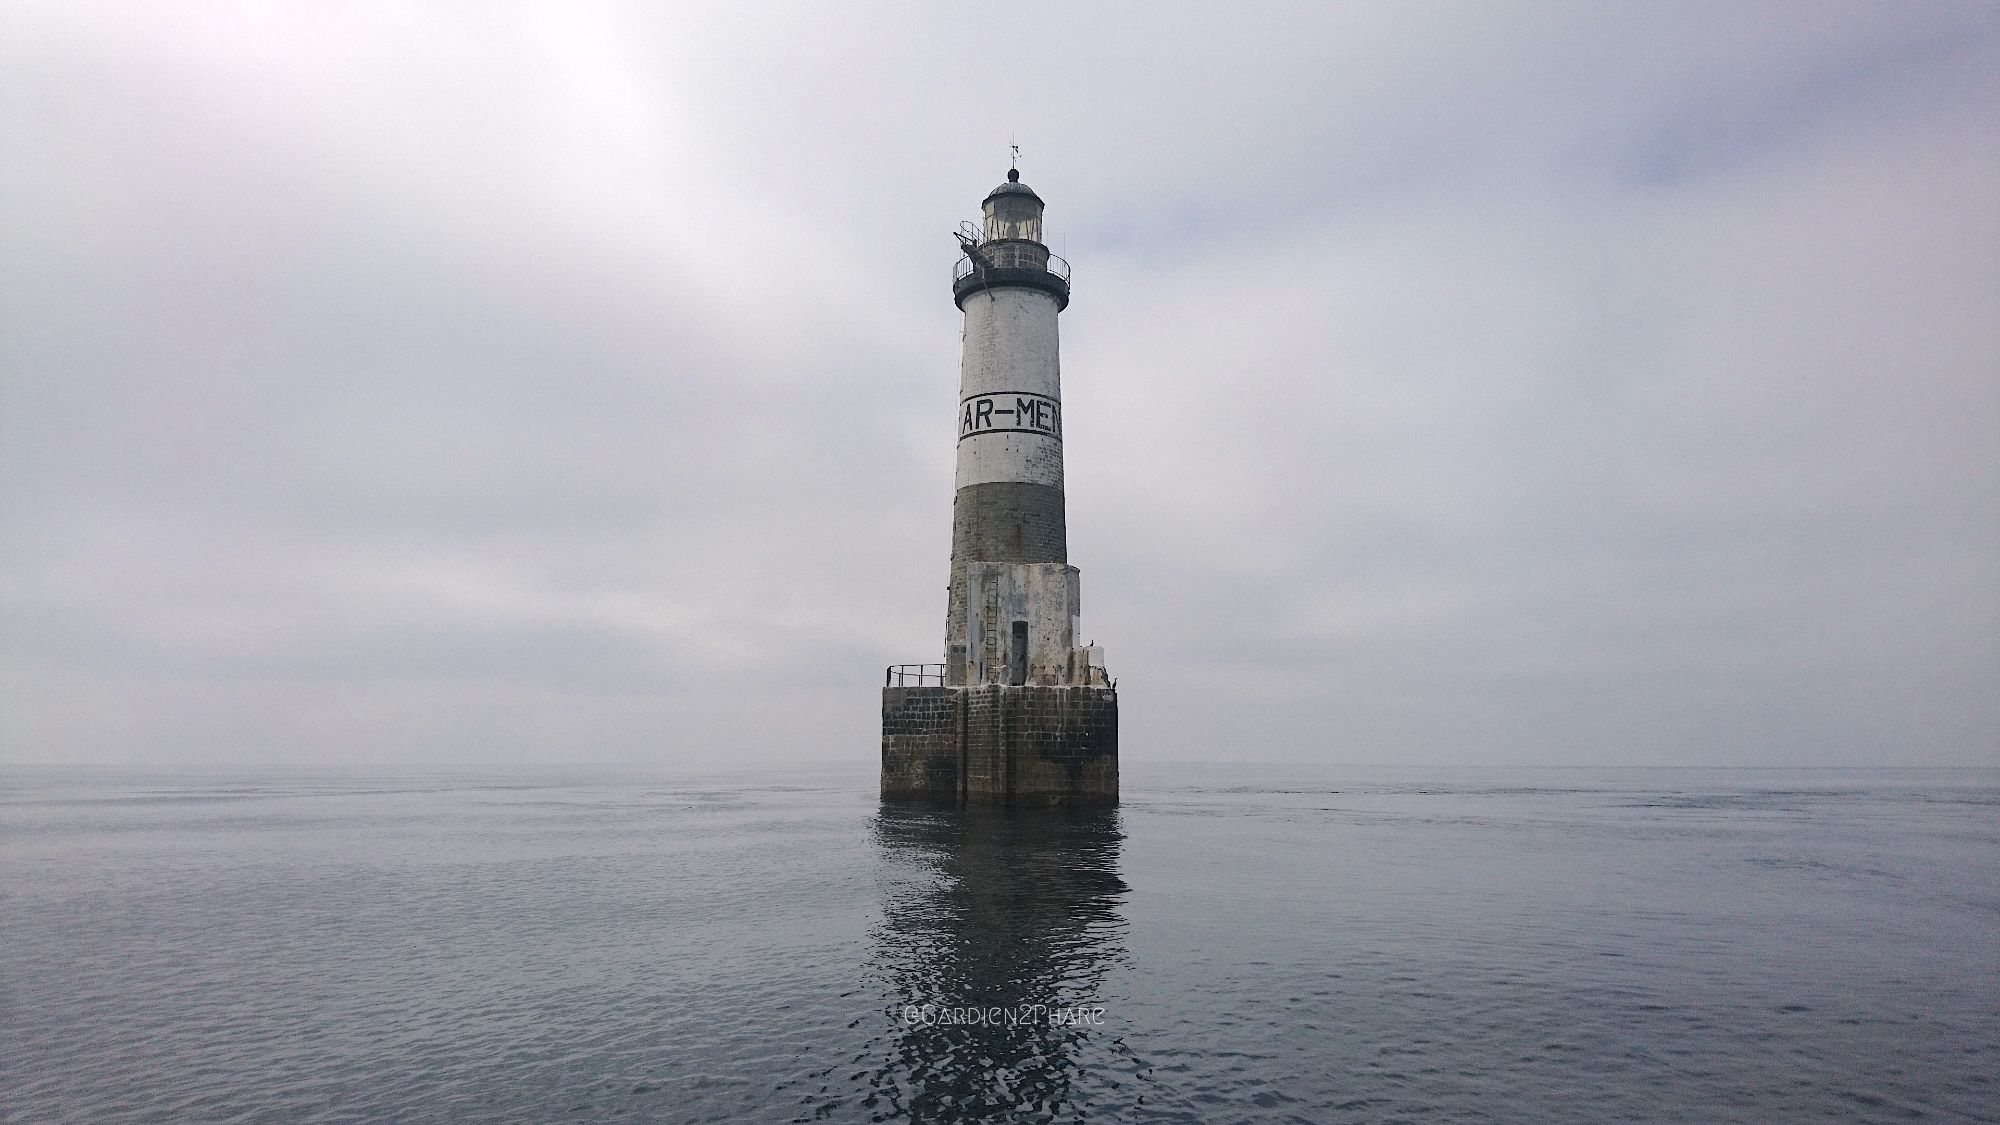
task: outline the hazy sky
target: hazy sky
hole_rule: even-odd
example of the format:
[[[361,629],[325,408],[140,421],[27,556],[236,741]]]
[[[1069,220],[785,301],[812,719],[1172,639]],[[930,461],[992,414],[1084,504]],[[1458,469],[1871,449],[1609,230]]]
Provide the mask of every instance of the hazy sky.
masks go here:
[[[1121,681],[1123,757],[1497,764],[2000,764],[2000,5],[1955,3],[1012,5],[94,3],[0,3],[0,572],[0,761],[145,763],[742,763],[802,757],[874,760],[882,666],[941,659],[960,319],[950,300],[951,231],[1004,175],[1010,138],[1076,279],[1063,333],[1071,559],[1083,571],[1084,625]]]

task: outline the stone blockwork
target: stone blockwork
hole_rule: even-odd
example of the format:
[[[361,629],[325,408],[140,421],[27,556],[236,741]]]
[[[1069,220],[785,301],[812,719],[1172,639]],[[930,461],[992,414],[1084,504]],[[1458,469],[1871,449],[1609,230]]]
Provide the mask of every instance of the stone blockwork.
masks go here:
[[[956,802],[960,795],[963,690],[945,687],[887,687],[883,689],[881,796],[887,800],[926,800]]]
[[[1053,686],[991,686],[967,689],[966,791],[971,802],[1052,805],[1116,803],[1118,793],[1116,692],[1109,688]]]
[[[1021,806],[1062,806],[1115,804],[1118,798],[1117,699],[1115,690],[1107,687],[995,686],[972,688],[884,688],[882,797],[886,799]]]

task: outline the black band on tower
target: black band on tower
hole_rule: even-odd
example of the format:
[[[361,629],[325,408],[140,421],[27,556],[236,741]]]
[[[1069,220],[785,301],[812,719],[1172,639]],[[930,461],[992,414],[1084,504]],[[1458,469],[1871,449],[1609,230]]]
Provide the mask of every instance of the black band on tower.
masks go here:
[[[975,484],[958,489],[954,498],[953,559],[958,564],[970,561],[1067,563],[1065,501],[1063,490],[1049,485],[1018,482]]]

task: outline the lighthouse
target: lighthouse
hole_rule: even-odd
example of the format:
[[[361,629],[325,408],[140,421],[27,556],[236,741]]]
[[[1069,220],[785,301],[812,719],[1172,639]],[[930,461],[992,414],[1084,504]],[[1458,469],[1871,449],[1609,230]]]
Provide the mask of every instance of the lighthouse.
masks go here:
[[[962,229],[951,294],[964,319],[962,361],[954,416],[956,476],[942,663],[890,665],[883,686],[882,798],[1005,805],[1077,805],[1117,802],[1117,689],[1105,670],[1101,648],[1080,644],[1080,572],[1068,560],[1058,319],[1070,300],[1070,269],[1043,241],[1043,200],[1011,168],[1005,181],[985,196],[982,222]]]

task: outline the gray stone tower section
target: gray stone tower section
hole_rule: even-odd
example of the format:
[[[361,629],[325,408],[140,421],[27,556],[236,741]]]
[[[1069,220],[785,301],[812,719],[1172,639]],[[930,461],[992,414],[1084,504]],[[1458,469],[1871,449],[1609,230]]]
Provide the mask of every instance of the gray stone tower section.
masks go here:
[[[883,798],[1014,804],[1099,804],[1117,801],[1116,693],[1097,648],[1078,646],[1081,580],[1067,558],[1058,315],[1069,304],[1069,267],[1042,242],[1043,200],[1013,172],[983,200],[983,224],[959,235],[963,254],[954,271],[953,296],[966,324],[956,414],[956,489],[942,665],[892,665],[884,688]]]

